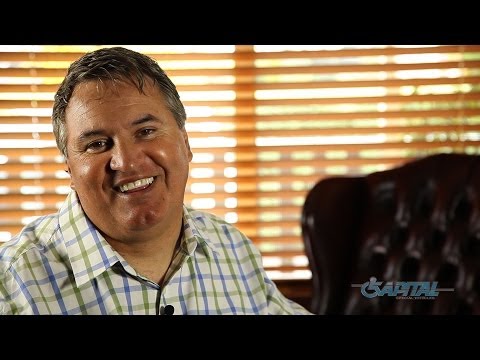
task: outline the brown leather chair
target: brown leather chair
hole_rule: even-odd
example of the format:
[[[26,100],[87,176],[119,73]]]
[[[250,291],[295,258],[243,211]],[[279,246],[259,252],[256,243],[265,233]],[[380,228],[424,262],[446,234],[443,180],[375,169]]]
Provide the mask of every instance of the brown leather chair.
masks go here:
[[[389,170],[356,177],[338,177],[324,178],[315,185],[307,195],[302,214],[302,231],[306,252],[312,273],[313,293],[310,310],[317,314],[480,314],[480,156],[454,153],[427,156]],[[437,281],[437,296],[394,296],[396,292],[388,292],[385,286],[395,287],[400,282],[421,282],[432,288]],[[375,288],[369,285],[373,277],[382,285]],[[366,285],[370,289],[370,297],[365,296]],[[413,295],[408,291],[402,295]]]

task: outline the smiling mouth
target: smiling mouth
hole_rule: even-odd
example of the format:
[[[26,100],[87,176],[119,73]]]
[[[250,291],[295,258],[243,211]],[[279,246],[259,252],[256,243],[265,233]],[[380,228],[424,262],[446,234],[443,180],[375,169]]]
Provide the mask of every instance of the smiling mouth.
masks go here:
[[[118,187],[118,190],[123,193],[135,190],[143,189],[147,187],[154,182],[154,177],[147,177],[149,178],[140,179],[133,182],[127,183],[122,185]]]

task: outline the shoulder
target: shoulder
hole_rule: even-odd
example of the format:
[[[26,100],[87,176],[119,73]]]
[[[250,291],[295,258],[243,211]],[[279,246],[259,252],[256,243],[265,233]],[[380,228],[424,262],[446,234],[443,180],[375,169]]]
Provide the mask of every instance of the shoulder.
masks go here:
[[[197,210],[187,206],[185,208],[187,214],[197,225],[204,228],[211,227],[225,226],[230,228],[235,229],[234,226],[215,214],[200,210]]]
[[[228,222],[216,215],[205,211],[193,209],[189,207],[185,207],[185,214],[188,225],[192,231],[192,233],[204,239],[218,248],[228,246],[253,248],[253,244],[246,234],[241,231],[234,225]]]
[[[26,225],[21,231],[0,247],[0,272],[3,273],[9,269],[14,264],[28,253],[32,251],[37,251],[45,249],[58,229],[58,223],[56,214],[42,216]]]
[[[191,222],[191,223],[200,233],[204,233],[207,237],[211,237],[211,234],[214,233],[223,238],[224,237],[233,236],[246,239],[248,237],[232,224],[226,221],[222,218],[212,213],[200,210],[196,210],[189,207],[185,207],[186,213],[187,222]]]

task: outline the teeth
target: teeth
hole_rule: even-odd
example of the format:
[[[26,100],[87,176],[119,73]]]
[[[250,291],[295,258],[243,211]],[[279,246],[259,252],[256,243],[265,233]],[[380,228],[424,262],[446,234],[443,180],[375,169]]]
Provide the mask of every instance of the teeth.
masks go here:
[[[121,192],[125,192],[129,190],[131,190],[145,186],[150,184],[153,183],[154,179],[153,177],[148,177],[150,178],[146,178],[138,180],[122,185],[119,187]]]

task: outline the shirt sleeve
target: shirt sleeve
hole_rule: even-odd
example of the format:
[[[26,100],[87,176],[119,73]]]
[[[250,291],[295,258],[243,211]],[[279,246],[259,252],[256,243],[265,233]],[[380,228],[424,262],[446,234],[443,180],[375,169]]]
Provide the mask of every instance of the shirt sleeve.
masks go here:
[[[314,315],[299,304],[285,297],[280,291],[272,280],[265,276],[265,280],[267,292],[268,315]]]

